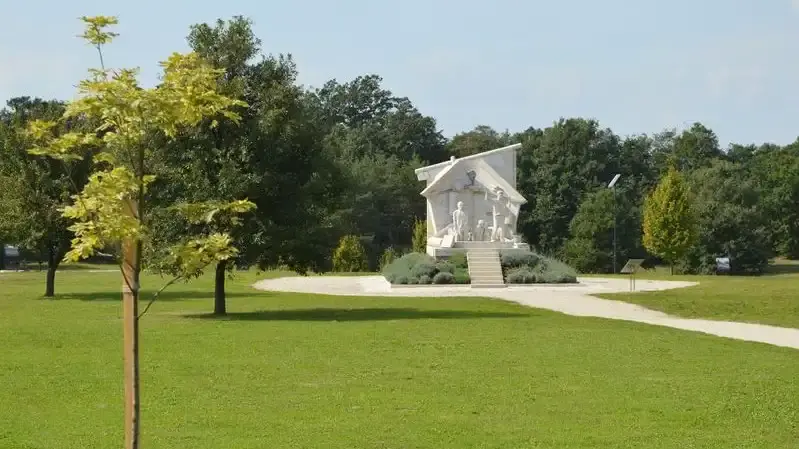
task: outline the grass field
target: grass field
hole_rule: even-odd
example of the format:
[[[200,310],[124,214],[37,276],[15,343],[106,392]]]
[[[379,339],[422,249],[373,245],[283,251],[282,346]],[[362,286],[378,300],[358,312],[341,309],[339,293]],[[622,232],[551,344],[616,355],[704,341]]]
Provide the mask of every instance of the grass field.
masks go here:
[[[638,274],[637,278],[693,281],[700,282],[698,286],[682,289],[630,294],[624,293],[597,295],[604,298],[620,300],[637,304],[678,316],[693,318],[702,318],[757,323],[799,328],[799,263],[782,261],[771,266],[767,275],[757,276],[671,276],[666,269]]]
[[[632,323],[572,317],[498,301],[478,299],[355,298],[255,292],[248,287],[257,277],[247,272],[229,285],[229,319],[209,318],[212,302],[210,276],[189,284],[176,284],[142,321],[143,448],[175,449],[306,448],[686,448],[795,448],[799,437],[799,381],[799,351]],[[72,270],[59,274],[56,300],[41,300],[43,273],[0,274],[0,449],[76,449],[121,447],[121,324],[117,274]],[[147,277],[144,286],[156,289],[155,279]]]

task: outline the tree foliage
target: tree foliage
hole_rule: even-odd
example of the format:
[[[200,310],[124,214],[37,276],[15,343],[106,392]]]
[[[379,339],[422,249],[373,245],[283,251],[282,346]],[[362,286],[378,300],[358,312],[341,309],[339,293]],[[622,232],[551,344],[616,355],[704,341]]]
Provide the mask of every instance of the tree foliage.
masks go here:
[[[348,235],[341,238],[340,242],[333,255],[333,271],[338,272],[361,272],[366,271],[368,267],[368,263],[365,250],[358,237],[353,235]]]
[[[3,187],[0,191],[0,234],[13,241],[21,248],[47,264],[45,296],[52,297],[55,293],[55,273],[74,236],[68,221],[62,214],[62,208],[68,204],[71,195],[76,194],[85,183],[90,160],[76,160],[72,158],[63,162],[37,157],[27,153],[31,143],[26,127],[49,120],[56,120],[64,114],[65,108],[62,102],[20,97],[8,100],[7,107],[0,114],[0,183]],[[91,130],[91,125],[82,117],[58,123],[52,122],[47,132],[54,137],[69,134],[80,135],[74,131]],[[80,149],[90,155],[93,148],[88,145]]]
[[[641,238],[639,210],[630,203],[624,189],[615,195],[612,189],[602,188],[586,196],[569,224],[570,236],[564,247],[563,254],[566,261],[581,272],[612,272],[613,256],[613,233],[615,224],[617,245],[616,249],[617,269],[630,257],[641,257],[644,252],[641,246]]]
[[[687,180],[693,193],[694,207],[697,214],[697,225],[698,233],[696,242],[685,255],[679,265],[680,271],[695,273],[715,273],[716,257],[729,257],[731,272],[737,274],[757,274],[764,271],[772,254],[768,239],[768,221],[758,208],[761,201],[760,196],[753,182],[747,178],[745,168],[740,165],[726,161],[716,160],[711,166],[691,172]]]
[[[643,213],[643,244],[648,251],[662,258],[672,265],[686,255],[697,240],[697,224],[692,203],[692,197],[688,186],[683,177],[676,169],[672,168],[668,171],[645,201]]]
[[[418,253],[426,253],[427,249],[427,224],[426,220],[417,220],[414,224],[413,230],[412,251]]]

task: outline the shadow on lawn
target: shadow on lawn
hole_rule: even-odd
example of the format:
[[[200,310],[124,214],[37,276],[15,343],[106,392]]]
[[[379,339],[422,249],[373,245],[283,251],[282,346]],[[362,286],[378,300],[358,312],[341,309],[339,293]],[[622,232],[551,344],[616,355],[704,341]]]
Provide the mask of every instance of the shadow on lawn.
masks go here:
[[[487,318],[514,318],[527,317],[531,315],[520,313],[488,312],[448,310],[424,310],[409,308],[370,308],[354,309],[332,308],[316,308],[314,309],[293,309],[232,313],[222,316],[218,316],[211,314],[204,314],[184,315],[188,318],[207,319],[225,321],[373,321],[396,320],[434,319],[464,319]]]
[[[121,291],[110,291],[106,292],[97,292],[58,294],[54,297],[57,300],[103,301],[121,301]],[[159,295],[158,301],[172,301],[205,299],[212,300],[214,296],[213,291],[192,291],[166,290]],[[254,293],[240,292],[226,292],[226,299],[241,297],[253,297]],[[154,293],[145,291],[140,294],[139,301],[149,301]]]
[[[763,275],[776,275],[795,274],[799,274],[799,263],[793,261],[790,263],[786,263],[772,264],[767,267]]]

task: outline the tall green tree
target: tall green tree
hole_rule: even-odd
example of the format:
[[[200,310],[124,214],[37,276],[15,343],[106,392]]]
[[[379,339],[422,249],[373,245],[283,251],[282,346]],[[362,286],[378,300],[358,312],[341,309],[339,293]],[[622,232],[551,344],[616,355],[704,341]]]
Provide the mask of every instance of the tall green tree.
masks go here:
[[[743,165],[717,159],[709,167],[693,171],[687,175],[686,180],[693,194],[693,207],[696,211],[698,235],[696,242],[679,262],[681,272],[698,273],[715,273],[716,257],[730,257],[730,269],[733,274],[759,274],[767,267],[771,253],[768,238],[769,219],[760,207],[762,203],[760,195],[753,181],[747,175],[747,170]]]
[[[207,233],[211,228],[229,234],[238,251],[236,257],[216,263],[214,314],[226,314],[225,279],[235,266],[245,268],[254,265],[266,268],[281,264],[300,272],[323,268],[336,241],[335,233],[331,232],[328,212],[343,189],[336,187],[339,180],[334,166],[323,152],[321,127],[313,122],[301,88],[296,82],[297,72],[296,65],[290,56],[263,55],[249,19],[237,16],[231,19],[192,26],[188,40],[193,51],[223,73],[219,89],[228,96],[242,100],[251,106],[240,112],[241,118],[237,123],[206,120],[180,134],[159,151],[160,179],[153,187],[166,205],[182,198],[192,202],[215,202],[246,198],[257,206],[257,210],[240,220],[222,219],[203,228],[192,228],[191,232]],[[187,227],[164,209],[157,219],[158,236],[165,241],[173,241]],[[157,253],[151,258],[156,261],[163,258]]]
[[[662,258],[670,264],[673,273],[674,264],[688,253],[697,240],[698,232],[695,212],[692,206],[692,196],[684,177],[673,167],[665,175],[647,198],[644,204],[643,215],[643,245],[649,252]]]
[[[761,214],[769,219],[769,225],[766,230],[770,244],[775,253],[793,259],[799,259],[799,140],[792,144],[781,148],[770,145],[761,146],[755,151],[747,165],[753,185],[758,190],[760,201],[758,205]]]
[[[537,197],[536,193],[537,183],[536,173],[538,168],[538,152],[543,136],[543,130],[531,127],[526,130],[513,136],[511,140],[522,144],[521,148],[517,153],[517,189],[529,202],[521,208],[517,224],[517,230],[524,238],[527,243],[536,242],[540,233],[535,207]]]
[[[654,165],[660,174],[667,172],[669,168],[674,167],[682,171],[692,170],[709,166],[713,160],[724,158],[724,154],[721,149],[716,134],[710,129],[697,121],[688,129],[684,130],[680,133],[673,129],[665,130],[652,136],[653,141],[652,152]]]
[[[30,142],[24,130],[33,120],[56,120],[64,114],[65,108],[63,102],[18,97],[8,101],[6,110],[0,111],[0,125],[6,130],[0,133],[0,176],[3,187],[0,192],[0,233],[4,232],[6,236],[28,253],[37,255],[38,260],[46,262],[47,270],[44,296],[52,298],[55,294],[55,279],[57,270],[70,245],[73,234],[68,228],[70,223],[62,215],[60,209],[68,204],[70,196],[78,193],[87,180],[89,160],[63,162],[36,157],[27,153]],[[60,122],[52,131],[54,135],[62,135],[75,130],[91,130],[90,125],[79,117],[72,120]],[[83,148],[89,154],[91,148]]]
[[[387,247],[402,248],[410,245],[413,221],[424,217],[424,199],[418,194],[423,188],[416,179],[413,170],[423,165],[440,162],[446,158],[445,140],[436,127],[435,120],[420,113],[407,98],[397,96],[381,86],[381,78],[372,74],[343,83],[332,80],[319,89],[308,92],[307,101],[314,113],[314,122],[323,125],[325,152],[333,157],[344,182],[340,187],[344,195],[334,215],[339,235],[351,234],[369,238],[367,249],[372,266],[376,266],[380,254]]]
[[[105,245],[121,245],[125,388],[125,448],[134,449],[140,446],[139,343],[138,323],[146,308],[140,314],[138,306],[143,247],[147,245],[149,214],[148,187],[155,179],[152,166],[154,136],[174,137],[185,127],[191,127],[208,118],[235,120],[239,118],[234,109],[244,104],[219,93],[217,89],[222,72],[211,67],[195,53],[182,54],[174,53],[162,63],[163,73],[160,85],[155,88],[142,88],[137,81],[137,71],[128,69],[109,70],[104,67],[102,50],[117,34],[107,30],[118,22],[114,16],[82,17],[86,27],[83,36],[100,54],[101,68],[90,70],[90,77],[80,83],[77,99],[67,105],[62,121],[83,117],[94,119],[99,123],[95,133],[73,131],[60,135],[54,132],[59,122],[35,120],[28,127],[34,143],[29,153],[64,161],[83,159],[85,145],[99,145],[101,149],[95,156],[97,164],[83,189],[64,210],[64,216],[75,221],[70,229],[76,234],[66,258],[76,260],[90,256]],[[192,236],[174,247],[170,254],[181,271],[160,290],[181,278],[199,275],[207,265],[236,255],[229,234],[219,233],[201,237]],[[208,203],[181,209],[192,212],[186,219],[211,220],[218,210],[218,204]],[[252,203],[240,201],[229,204],[229,210],[245,213],[252,208]]]
[[[603,188],[587,195],[579,207],[569,226],[570,236],[564,247],[563,256],[573,267],[582,272],[612,272],[614,251],[613,242],[614,226],[616,230],[616,258],[623,263],[628,258],[642,256],[640,211],[629,200],[624,188],[619,188],[615,195],[612,189]]]
[[[426,163],[441,162],[447,158],[446,140],[438,129],[434,119],[419,112],[408,98],[395,96],[391,91],[382,87],[382,78],[376,75],[364,75],[346,83],[330,80],[322,88],[309,91],[307,101],[314,111],[314,121],[322,125],[329,136],[329,145],[337,155],[353,158],[382,154],[387,157],[395,157],[404,162],[417,158]]]
[[[528,179],[523,181],[524,186],[522,194],[526,194],[528,189],[535,192],[534,201],[525,206],[532,211],[530,222],[524,224],[526,229],[535,229],[537,235],[526,235],[527,239],[543,253],[559,254],[569,236],[569,225],[585,195],[607,184],[618,171],[620,139],[608,129],[601,129],[597,121],[573,118],[561,120],[543,131],[539,145],[531,152],[534,158],[533,167]],[[534,146],[536,142],[531,141],[527,146]]]
[[[459,133],[452,137],[446,145],[448,154],[458,157],[463,157],[513,144],[513,137],[509,132],[499,133],[491,127],[486,125],[479,125],[470,131]]]

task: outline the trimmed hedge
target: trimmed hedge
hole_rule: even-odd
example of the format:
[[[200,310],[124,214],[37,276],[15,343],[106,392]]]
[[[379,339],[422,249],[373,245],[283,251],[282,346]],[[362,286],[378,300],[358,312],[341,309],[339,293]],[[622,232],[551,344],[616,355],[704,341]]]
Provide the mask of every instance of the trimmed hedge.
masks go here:
[[[393,261],[383,268],[383,274],[388,281],[393,284],[469,284],[470,280],[466,266],[466,260],[465,256],[460,260],[437,261],[429,255],[421,253],[409,253]]]

